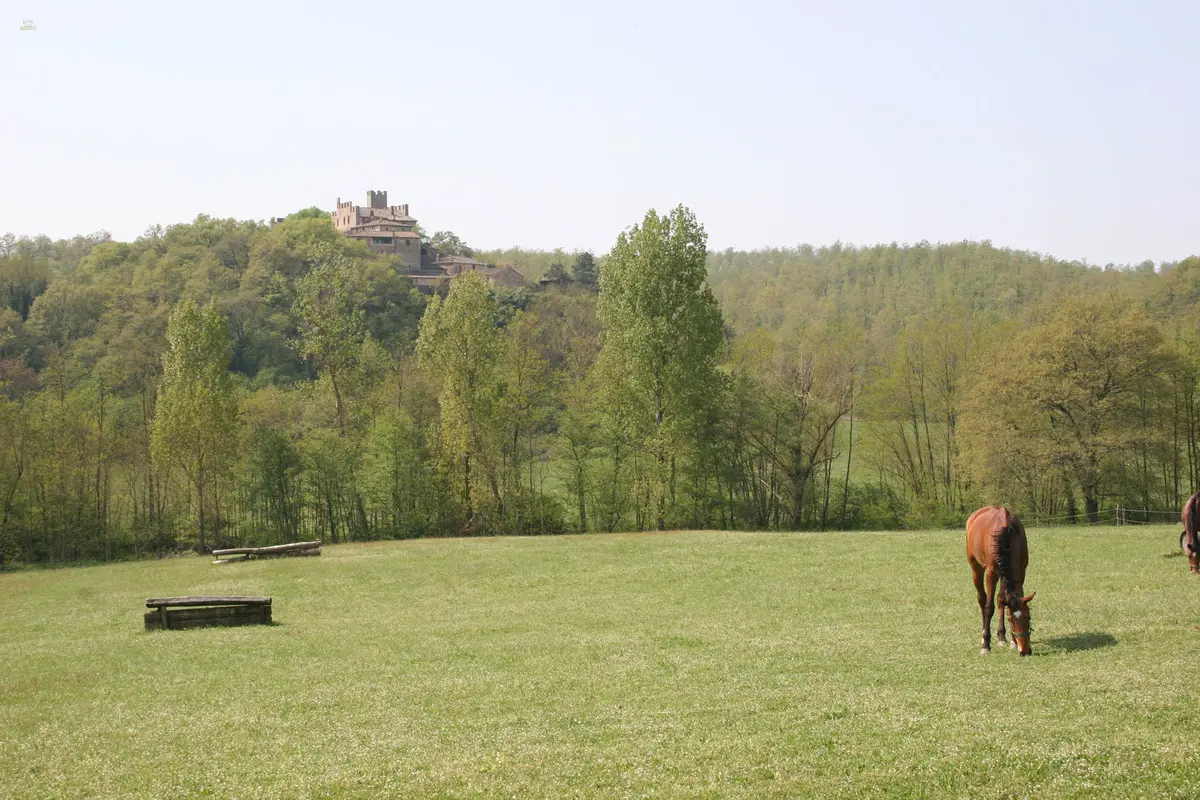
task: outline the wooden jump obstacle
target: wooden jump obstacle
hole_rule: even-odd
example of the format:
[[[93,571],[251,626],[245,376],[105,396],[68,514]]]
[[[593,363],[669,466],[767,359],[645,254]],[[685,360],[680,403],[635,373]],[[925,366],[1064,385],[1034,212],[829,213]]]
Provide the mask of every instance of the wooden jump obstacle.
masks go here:
[[[321,541],[316,541],[293,543],[265,547],[251,548],[236,548],[213,550],[212,555],[216,558],[212,563],[217,564],[254,559],[289,556],[319,556]]]
[[[146,600],[146,607],[154,610],[145,612],[145,630],[178,629],[212,626],[234,626],[250,624],[269,624],[272,619],[272,599],[268,597],[238,596],[195,596],[191,597],[153,598]]]

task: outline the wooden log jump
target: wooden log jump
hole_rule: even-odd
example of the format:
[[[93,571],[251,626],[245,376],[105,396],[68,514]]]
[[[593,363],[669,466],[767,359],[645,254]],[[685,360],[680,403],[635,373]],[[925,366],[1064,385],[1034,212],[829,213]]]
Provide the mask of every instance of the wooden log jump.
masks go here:
[[[146,612],[144,618],[146,630],[167,629],[180,629],[211,626],[233,626],[251,624],[266,624],[272,621],[272,599],[268,597],[242,596],[189,596],[191,597],[152,598],[145,600],[146,607],[154,610]]]
[[[265,547],[249,548],[232,548],[211,551],[215,558],[214,564],[262,558],[290,556],[319,556],[321,541],[316,541],[293,543]]]

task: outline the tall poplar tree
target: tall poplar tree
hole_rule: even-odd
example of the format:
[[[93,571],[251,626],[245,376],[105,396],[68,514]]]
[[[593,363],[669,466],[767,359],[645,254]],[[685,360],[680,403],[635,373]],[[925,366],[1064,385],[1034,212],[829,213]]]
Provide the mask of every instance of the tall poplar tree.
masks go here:
[[[605,338],[597,364],[601,411],[610,421],[610,431],[622,427],[650,457],[649,491],[653,525],[663,530],[676,504],[675,492],[679,461],[694,448],[706,407],[716,399],[722,385],[715,366],[723,341],[722,315],[706,280],[706,233],[691,211],[681,205],[663,217],[651,209],[640,224],[621,234],[601,269],[599,311]]]
[[[439,402],[441,415],[440,448],[444,470],[453,477],[460,488],[464,512],[470,525],[479,506],[479,497],[489,485],[496,500],[500,494],[495,456],[499,421],[497,417],[500,374],[504,349],[503,331],[496,326],[497,304],[491,296],[486,279],[472,271],[453,279],[445,300],[434,296],[421,321],[417,349],[422,367],[440,383]]]
[[[212,303],[201,310],[191,300],[178,305],[169,319],[167,331],[168,348],[163,355],[163,375],[159,387],[151,441],[152,455],[160,470],[179,468],[196,493],[200,551],[206,550],[208,536],[207,513],[210,504],[220,499],[212,490],[233,459],[236,446],[238,409],[228,368],[232,354],[225,320]]]

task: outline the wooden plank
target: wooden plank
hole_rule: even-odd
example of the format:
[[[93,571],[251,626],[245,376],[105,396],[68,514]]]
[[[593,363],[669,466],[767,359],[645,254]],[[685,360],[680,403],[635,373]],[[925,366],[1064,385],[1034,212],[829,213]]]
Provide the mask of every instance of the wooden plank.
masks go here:
[[[321,547],[321,543],[318,539],[317,541],[291,543],[265,547],[231,548],[211,551],[214,557],[229,555],[246,554],[261,555],[286,552],[292,550],[303,550]]]
[[[271,622],[271,606],[217,606],[213,607],[195,607],[169,610],[165,607],[158,611],[146,612],[144,619],[146,630],[165,629],[182,629],[213,626],[234,626],[252,624],[266,624]]]
[[[271,605],[271,597],[251,596],[188,596],[186,597],[160,598],[151,598],[146,600],[146,607],[150,608],[169,607],[244,605]]]
[[[211,607],[194,607],[174,609],[168,609],[168,620],[212,619],[228,617],[246,616],[263,617],[266,606],[215,606]]]
[[[216,607],[199,609],[178,609],[169,611],[167,627],[171,629],[179,629],[210,626],[228,626],[259,623],[264,624],[269,621],[264,612],[267,607]]]
[[[170,630],[180,630],[213,627],[234,627],[248,625],[266,624],[266,621],[258,617],[248,618],[240,617],[236,618],[208,619],[177,621],[171,621]]]

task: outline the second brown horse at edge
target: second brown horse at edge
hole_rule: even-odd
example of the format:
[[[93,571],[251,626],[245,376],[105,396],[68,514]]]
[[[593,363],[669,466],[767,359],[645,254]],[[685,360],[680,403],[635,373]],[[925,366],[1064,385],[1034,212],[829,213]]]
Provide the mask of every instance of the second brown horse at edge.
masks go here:
[[[973,571],[973,577],[982,617],[982,633],[981,654],[989,654],[991,643],[991,621],[998,598],[1001,610],[997,633],[1000,646],[1007,646],[1005,610],[1007,610],[1014,643],[1023,657],[1031,654],[1030,635],[1032,630],[1029,605],[1036,593],[1023,597],[1023,583],[1028,563],[1028,546],[1023,524],[1005,506],[988,506],[975,511],[967,521],[966,555]],[[997,584],[1000,584],[1000,593],[997,599]]]
[[[1181,519],[1184,529],[1180,536],[1180,547],[1187,556],[1189,561],[1191,574],[1200,574],[1200,535],[1198,535],[1198,524],[1200,524],[1200,492],[1192,495],[1185,504],[1181,514]]]

